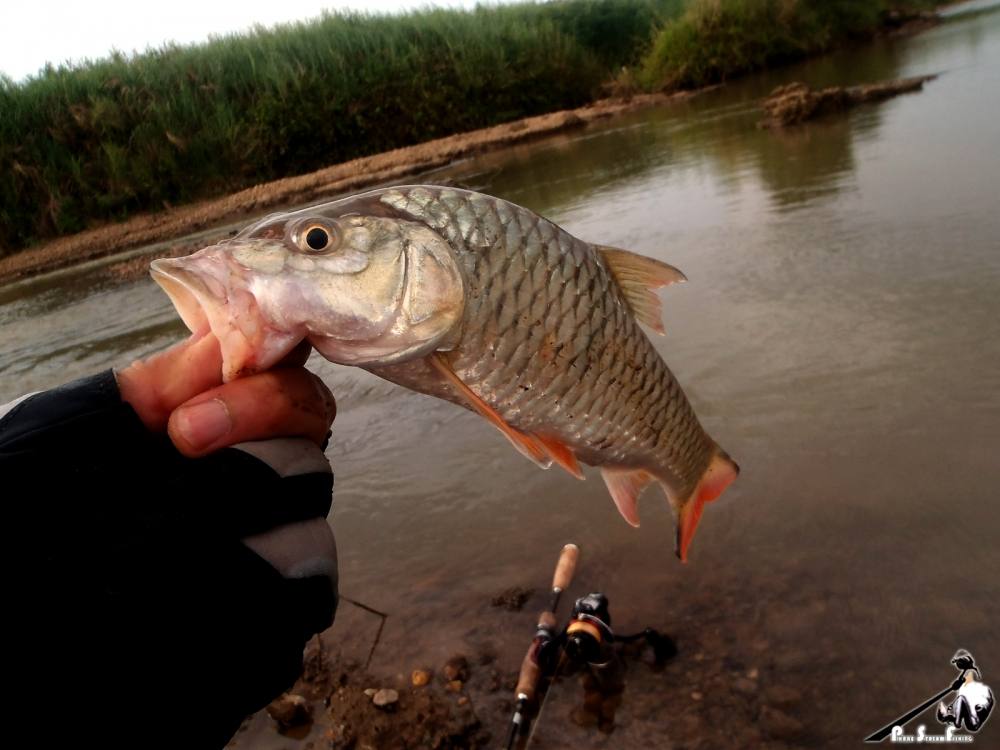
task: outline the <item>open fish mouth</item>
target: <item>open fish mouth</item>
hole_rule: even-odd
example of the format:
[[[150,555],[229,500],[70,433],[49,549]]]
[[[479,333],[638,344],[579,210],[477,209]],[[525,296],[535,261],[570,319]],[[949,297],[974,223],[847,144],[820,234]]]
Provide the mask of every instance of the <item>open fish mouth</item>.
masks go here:
[[[167,294],[185,325],[194,334],[212,333],[219,341],[223,360],[222,375],[224,382],[268,369],[277,363],[305,337],[305,333],[294,334],[274,327],[263,313],[256,299],[223,257],[199,253],[186,258],[156,260],[151,263],[151,276]]]
[[[185,325],[194,334],[207,333],[211,327],[206,307],[218,308],[224,306],[227,296],[221,285],[216,285],[216,290],[210,290],[207,284],[197,275],[186,269],[179,262],[170,260],[154,260],[150,267],[152,279],[165,291]]]

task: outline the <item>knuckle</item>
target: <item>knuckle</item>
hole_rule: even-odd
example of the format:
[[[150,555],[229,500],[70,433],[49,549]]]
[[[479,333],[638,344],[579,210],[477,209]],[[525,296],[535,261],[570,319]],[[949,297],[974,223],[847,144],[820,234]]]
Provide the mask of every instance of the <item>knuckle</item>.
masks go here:
[[[313,373],[307,371],[322,403],[323,411],[327,425],[332,424],[336,417],[337,411],[336,400],[331,390],[321,378]]]

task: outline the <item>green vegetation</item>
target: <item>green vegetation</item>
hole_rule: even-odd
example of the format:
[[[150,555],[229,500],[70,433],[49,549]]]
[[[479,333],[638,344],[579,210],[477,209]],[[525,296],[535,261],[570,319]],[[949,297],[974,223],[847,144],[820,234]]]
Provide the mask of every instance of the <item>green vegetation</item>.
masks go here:
[[[936,3],[929,0],[898,2],[891,0],[692,0],[685,12],[665,25],[645,60],[638,80],[649,88],[689,88],[720,82],[735,75],[790,61],[830,49],[853,39],[868,37],[882,28],[886,14],[891,10],[914,11],[935,7]]]
[[[21,85],[0,79],[0,255],[40,239],[81,230],[91,223],[122,218],[130,213],[215,195],[262,181],[313,170],[337,162],[454,133],[586,103],[594,97],[611,70],[637,61],[664,17],[681,12],[684,0],[564,0],[554,3],[477,8],[473,11],[428,10],[399,16],[329,15],[315,21],[219,39],[195,47],[173,47],[129,58],[120,56],[74,68],[48,69]]]
[[[274,178],[307,172],[347,159],[588,102],[608,83],[611,91],[697,86],[806,55],[876,31],[894,0],[558,0],[460,11],[428,10],[399,16],[329,15],[315,21],[217,39],[203,45],[167,48],[131,57],[118,56],[72,68],[49,68],[20,85],[0,77],[0,256],[35,242],[143,211],[220,194]],[[929,0],[910,0],[909,6],[931,7]]]

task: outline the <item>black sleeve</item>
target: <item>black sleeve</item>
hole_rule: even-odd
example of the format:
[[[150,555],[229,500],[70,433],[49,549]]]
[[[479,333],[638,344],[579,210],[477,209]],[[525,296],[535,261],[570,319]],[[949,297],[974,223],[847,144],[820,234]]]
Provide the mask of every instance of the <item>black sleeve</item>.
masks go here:
[[[47,740],[113,747],[222,748],[244,717],[290,686],[300,672],[303,645],[311,635],[330,625],[336,605],[335,574],[287,578],[244,544],[243,539],[328,515],[333,479],[329,471],[284,476],[248,452],[230,448],[196,460],[178,454],[166,436],[148,432],[131,407],[121,401],[113,373],[109,372],[26,398],[0,419],[0,490],[3,496],[8,612],[16,631],[6,693],[15,695],[15,720],[43,727]]]

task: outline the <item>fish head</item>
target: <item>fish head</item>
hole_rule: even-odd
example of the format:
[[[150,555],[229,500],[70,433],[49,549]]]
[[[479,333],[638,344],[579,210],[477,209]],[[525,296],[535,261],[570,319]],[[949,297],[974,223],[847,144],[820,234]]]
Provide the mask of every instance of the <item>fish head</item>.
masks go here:
[[[266,218],[232,238],[185,257],[153,261],[151,275],[171,299],[184,323],[194,333],[212,332],[221,343],[224,381],[270,368],[305,338],[327,359],[336,363],[363,366],[392,364],[424,356],[445,344],[458,330],[464,309],[464,281],[457,258],[449,243],[429,226],[398,216],[350,211],[352,203],[342,201]]]

